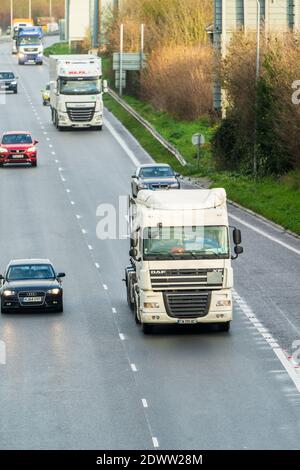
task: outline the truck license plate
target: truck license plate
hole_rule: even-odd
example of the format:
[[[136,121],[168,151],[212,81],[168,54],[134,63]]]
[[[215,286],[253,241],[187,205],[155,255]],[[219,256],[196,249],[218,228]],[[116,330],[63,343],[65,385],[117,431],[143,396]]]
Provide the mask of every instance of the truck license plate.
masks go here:
[[[193,319],[181,319],[176,321],[178,322],[176,323],[183,324],[197,324],[197,320]]]

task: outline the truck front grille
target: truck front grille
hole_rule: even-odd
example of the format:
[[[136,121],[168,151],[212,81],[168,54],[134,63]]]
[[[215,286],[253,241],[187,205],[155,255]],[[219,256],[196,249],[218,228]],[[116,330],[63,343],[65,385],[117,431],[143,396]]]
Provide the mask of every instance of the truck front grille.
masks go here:
[[[166,310],[169,316],[177,318],[192,318],[203,317],[207,315],[209,310],[211,298],[211,291],[202,291],[198,292],[192,291],[187,291],[178,293],[170,292],[164,292],[164,301]]]
[[[212,269],[179,269],[157,270],[151,270],[150,273],[152,289],[155,291],[170,290],[174,289],[179,290],[204,289],[208,287],[215,288],[222,288],[224,275],[224,269]]]
[[[89,122],[93,119],[95,110],[95,107],[78,108],[72,107],[68,107],[67,110],[69,118],[72,122]]]

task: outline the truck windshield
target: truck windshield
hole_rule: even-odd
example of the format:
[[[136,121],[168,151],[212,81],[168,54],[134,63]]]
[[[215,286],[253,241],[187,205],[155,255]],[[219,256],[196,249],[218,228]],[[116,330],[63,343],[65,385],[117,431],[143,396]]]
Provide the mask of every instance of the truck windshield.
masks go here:
[[[194,259],[217,258],[229,258],[228,230],[226,226],[202,226],[200,227],[153,227],[144,229],[143,238],[144,260],[169,259]]]
[[[60,93],[66,95],[80,95],[101,94],[101,82],[100,78],[82,79],[70,79],[60,78]]]
[[[19,40],[19,44],[22,45],[40,45],[42,43],[41,38],[37,36],[35,37],[29,36],[31,37],[20,37]]]

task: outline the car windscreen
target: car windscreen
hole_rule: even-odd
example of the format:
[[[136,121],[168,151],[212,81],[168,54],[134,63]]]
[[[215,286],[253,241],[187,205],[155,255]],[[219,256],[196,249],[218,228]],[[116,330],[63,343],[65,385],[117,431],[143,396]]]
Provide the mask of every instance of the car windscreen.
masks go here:
[[[7,134],[3,136],[2,140],[2,144],[6,144],[8,145],[13,144],[11,145],[18,144],[32,144],[32,138],[30,134]]]
[[[55,279],[55,274],[53,269],[51,265],[47,264],[29,264],[27,265],[15,265],[10,267],[7,274],[7,280],[10,281],[33,280],[43,279],[46,280],[51,280]]]
[[[15,78],[13,73],[11,72],[0,72],[0,80],[10,80]]]
[[[142,168],[140,171],[139,176],[143,178],[160,178],[173,177],[174,175],[172,168],[168,167],[162,167],[159,166],[155,167],[150,167]]]

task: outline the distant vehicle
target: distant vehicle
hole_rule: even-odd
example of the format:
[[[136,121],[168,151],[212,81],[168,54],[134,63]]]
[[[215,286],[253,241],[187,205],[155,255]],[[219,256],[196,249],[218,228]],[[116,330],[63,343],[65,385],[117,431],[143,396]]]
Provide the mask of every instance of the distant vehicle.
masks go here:
[[[12,40],[12,54],[17,54],[17,39],[20,27],[21,28],[29,27],[33,26],[33,20],[29,18],[17,18],[13,20]]]
[[[38,141],[33,139],[30,133],[21,131],[13,131],[11,132],[7,132],[3,134],[0,145],[0,167],[6,164],[15,164],[30,163],[32,167],[37,167],[37,154],[36,145]]]
[[[45,88],[45,89],[42,90],[42,95],[43,105],[45,106],[50,104],[50,83],[48,83]]]
[[[29,310],[40,309],[58,312],[63,312],[63,291],[61,279],[66,273],[56,273],[51,262],[47,259],[24,259],[22,260],[12,260],[8,265],[5,271],[4,275],[0,275],[0,280],[1,286],[0,290],[1,302],[1,314],[22,310]]]
[[[103,120],[103,92],[107,91],[107,84],[105,80],[102,83],[102,59],[94,55],[86,54],[79,54],[77,55],[62,55],[50,56],[49,65],[51,89],[50,92],[50,101],[52,121],[58,130],[65,128],[91,128],[102,130]]]
[[[132,181],[131,185],[133,197],[137,197],[138,191],[145,189],[151,190],[166,189],[180,189],[179,175],[173,171],[173,169],[167,164],[145,164],[138,167],[135,174],[132,177]]]
[[[23,65],[27,63],[33,63],[37,65],[43,65],[43,46],[42,39],[43,35],[41,27],[34,26],[32,27],[19,28],[19,30],[16,41],[17,42],[18,62],[19,65]]]
[[[18,90],[17,78],[13,72],[9,71],[0,71],[0,91],[4,91],[6,92],[11,91],[15,94],[17,94]]]

